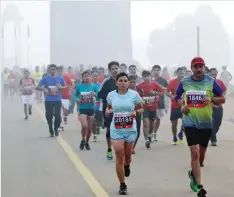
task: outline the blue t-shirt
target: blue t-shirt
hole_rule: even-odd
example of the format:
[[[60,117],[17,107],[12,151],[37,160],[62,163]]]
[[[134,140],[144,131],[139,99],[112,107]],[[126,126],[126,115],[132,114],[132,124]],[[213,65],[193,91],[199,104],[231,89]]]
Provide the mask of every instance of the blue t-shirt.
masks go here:
[[[111,105],[112,106],[113,114],[113,118],[111,124],[110,130],[113,131],[119,130],[124,131],[137,131],[135,118],[133,121],[133,126],[129,128],[116,128],[116,121],[120,122],[125,119],[128,120],[124,122],[132,121],[131,120],[129,116],[129,115],[133,114],[135,109],[135,105],[136,105],[142,102],[142,100],[138,93],[135,91],[128,89],[128,91],[125,95],[121,95],[115,90],[110,92],[107,97],[107,104]]]
[[[80,84],[76,86],[75,96],[75,100],[78,101],[79,101],[79,109],[94,109],[94,105],[96,100],[98,90],[96,85],[91,83],[89,84],[80,83]],[[95,94],[92,94],[93,93]]]
[[[48,75],[44,77],[43,77],[39,83],[39,87],[45,86],[44,87],[48,90],[48,94],[45,95],[45,101],[61,101],[62,97],[61,92],[61,90],[56,87],[56,84],[61,84],[59,85],[64,86],[66,85],[64,80],[63,77],[59,76],[54,76]]]

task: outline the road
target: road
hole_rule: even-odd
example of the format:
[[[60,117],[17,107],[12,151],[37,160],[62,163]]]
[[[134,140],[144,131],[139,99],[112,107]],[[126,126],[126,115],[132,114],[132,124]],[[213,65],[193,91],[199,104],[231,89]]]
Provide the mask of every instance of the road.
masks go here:
[[[13,101],[8,100],[2,101],[2,197],[96,197],[113,197],[118,196],[118,183],[115,171],[115,161],[108,161],[105,159],[106,155],[106,149],[105,136],[104,132],[101,133],[99,141],[90,143],[91,151],[79,151],[80,133],[80,126],[75,113],[69,117],[69,123],[59,138],[49,138],[48,129],[44,117],[44,108],[43,104],[33,105],[33,112],[28,121],[24,121],[23,108],[19,98],[15,97]],[[189,151],[186,144],[175,146],[171,144],[171,134],[169,116],[167,115],[162,122],[158,136],[159,141],[152,144],[151,150],[146,150],[142,136],[136,150],[131,167],[132,171],[131,175],[126,181],[130,197],[192,197],[197,195],[190,191],[187,173],[189,166]],[[230,110],[231,102],[228,102],[226,107],[225,114],[225,120],[222,125],[219,135],[219,146],[215,147],[209,147],[207,157],[205,161],[205,167],[202,169],[203,183],[211,197],[234,197],[234,156],[233,152],[234,148],[234,134],[233,129],[234,123],[229,121],[229,117],[233,110]]]

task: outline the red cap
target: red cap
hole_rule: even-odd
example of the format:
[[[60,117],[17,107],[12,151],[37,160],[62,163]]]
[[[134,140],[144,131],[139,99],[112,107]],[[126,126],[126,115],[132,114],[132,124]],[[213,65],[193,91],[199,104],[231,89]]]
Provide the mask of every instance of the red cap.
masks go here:
[[[205,65],[205,64],[204,60],[200,57],[196,57],[192,59],[194,60],[191,61],[191,66],[193,66],[197,64],[201,64]]]

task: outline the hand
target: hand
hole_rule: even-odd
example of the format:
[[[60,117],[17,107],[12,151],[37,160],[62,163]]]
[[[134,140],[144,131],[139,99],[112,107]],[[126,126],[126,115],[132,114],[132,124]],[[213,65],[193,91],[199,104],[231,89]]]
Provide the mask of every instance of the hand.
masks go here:
[[[155,94],[155,91],[151,90],[148,92],[148,95],[153,96],[155,96],[156,92]]]
[[[46,94],[49,93],[48,89],[46,88],[44,88],[44,91]]]
[[[171,101],[175,101],[175,96],[172,96],[170,97]]]
[[[94,96],[95,94],[92,90],[90,93],[91,96]]]
[[[207,105],[208,104],[212,102],[212,98],[210,97],[206,97],[203,101],[203,103]]]
[[[189,108],[185,106],[182,106],[181,111],[181,112],[185,114],[189,113]]]
[[[62,88],[61,84],[57,83],[59,84],[56,84],[56,86],[59,90],[60,89]]]
[[[110,108],[106,108],[105,114],[107,118],[108,117],[109,117],[112,112],[113,114],[113,110]]]
[[[144,111],[142,107],[141,109],[137,109],[136,111],[136,115],[139,115],[143,113]]]

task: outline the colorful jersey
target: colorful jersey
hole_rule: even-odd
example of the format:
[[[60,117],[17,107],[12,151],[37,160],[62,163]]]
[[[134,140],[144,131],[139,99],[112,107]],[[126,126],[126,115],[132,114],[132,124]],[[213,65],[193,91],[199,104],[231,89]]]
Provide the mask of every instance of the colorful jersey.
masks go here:
[[[59,85],[64,86],[66,85],[64,80],[63,77],[59,76],[60,75],[55,76],[47,75],[48,76],[44,76],[39,83],[39,84],[40,87],[44,86],[48,91],[48,92],[45,96],[45,101],[61,101],[62,97],[61,90],[56,87],[56,84],[61,84]]]
[[[185,100],[185,104],[189,109],[189,113],[183,115],[183,126],[188,127],[194,127],[199,129],[203,129],[212,128],[212,103],[205,105],[203,102],[206,97],[220,96],[224,93],[220,87],[215,79],[207,75],[204,75],[202,80],[194,80],[192,76],[184,78],[179,85],[176,92],[176,100],[180,99],[183,96]]]
[[[98,90],[96,85],[91,83],[89,84],[79,83],[81,84],[77,85],[75,93],[75,100],[78,101],[79,101],[79,109],[94,109],[94,105],[96,100]]]
[[[159,100],[159,96],[152,96],[147,93],[152,90],[158,92],[163,92],[163,90],[159,84],[153,81],[152,82],[148,84],[148,83],[143,82],[139,84],[138,83],[138,87],[139,87],[143,90],[144,94],[143,98],[144,104],[144,108],[149,108],[153,110],[156,110],[157,109],[157,105]]]
[[[20,80],[19,85],[23,88],[22,93],[22,95],[31,95],[33,94],[33,90],[35,86],[35,82],[34,79],[30,78],[26,79],[27,78],[24,78]]]
[[[67,87],[61,90],[63,100],[64,99],[68,99],[70,98],[70,94],[73,86],[73,84],[68,74],[64,73],[63,74],[62,76],[65,82]]]
[[[178,88],[180,81],[179,82],[178,78],[177,78],[170,80],[167,88],[167,92],[170,92],[172,95],[173,96],[177,95],[176,94],[176,89]],[[174,100],[172,101],[171,102],[171,108],[181,108],[181,104],[179,104]]]
[[[101,99],[97,98],[95,104],[95,110],[100,110],[100,100]],[[98,91],[100,89],[101,83],[98,82],[94,85],[96,85]]]
[[[113,113],[113,117],[110,128],[111,132],[116,130],[127,131],[136,131],[136,123],[135,118],[132,117],[133,112],[134,114],[135,106],[138,104],[142,102],[142,100],[138,93],[136,91],[132,90],[129,89],[127,93],[123,95],[118,94],[117,90],[115,90],[109,93],[107,97],[107,103],[112,106]]]
[[[17,78],[15,74],[9,74],[8,76],[9,86],[12,87],[17,87],[18,83],[17,82]]]

